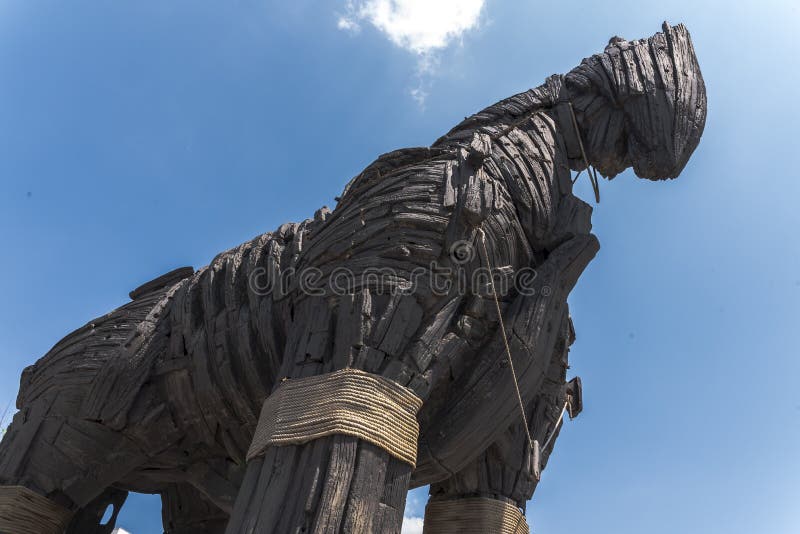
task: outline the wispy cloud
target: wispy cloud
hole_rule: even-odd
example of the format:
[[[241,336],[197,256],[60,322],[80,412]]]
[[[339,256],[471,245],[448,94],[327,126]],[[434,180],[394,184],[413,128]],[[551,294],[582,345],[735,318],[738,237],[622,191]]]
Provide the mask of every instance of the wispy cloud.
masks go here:
[[[359,32],[362,24],[370,24],[381,32],[394,44],[418,56],[418,64],[416,72],[417,84],[408,93],[423,107],[428,93],[431,77],[435,75],[438,69],[440,52],[455,42],[460,42],[465,33],[478,27],[485,0],[347,0],[344,14],[340,14],[337,21],[337,27],[342,30],[354,33]]]
[[[357,21],[351,18],[344,16],[340,16],[337,22],[337,27],[341,30],[350,31],[356,33],[360,30],[360,26]]]

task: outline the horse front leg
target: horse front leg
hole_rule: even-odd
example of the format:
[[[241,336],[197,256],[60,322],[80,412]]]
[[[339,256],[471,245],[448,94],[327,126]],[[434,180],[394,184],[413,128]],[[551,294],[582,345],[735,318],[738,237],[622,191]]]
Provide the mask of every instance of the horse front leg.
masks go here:
[[[338,435],[318,439],[305,445],[274,447],[270,448],[264,457],[251,460],[248,465],[248,472],[228,528],[227,532],[266,532],[283,533],[296,532],[335,533],[400,532],[404,505],[412,466],[391,457],[379,447],[355,437]]]
[[[427,382],[415,364],[409,362],[404,355],[422,314],[413,295],[373,295],[365,289],[336,299],[324,297],[304,299],[295,309],[281,374],[285,379],[271,396],[282,395],[296,384],[302,395],[300,402],[315,421],[297,421],[289,430],[301,427],[314,431],[322,429],[320,436],[306,435],[258,449],[254,456],[252,447],[246,474],[227,530],[229,534],[254,532],[293,533],[297,532],[336,533],[400,532],[406,496],[416,455],[416,437],[404,431],[412,420],[416,426],[416,413],[427,390]],[[272,412],[298,400],[296,391],[278,404],[265,403],[259,428],[267,426],[272,436],[281,434],[281,422],[275,420]],[[382,388],[387,390],[380,394],[404,399],[377,415],[369,410],[369,396]],[[349,415],[334,425],[347,431],[328,433],[326,409],[333,414],[349,407],[362,412],[354,421]],[[345,386],[336,385],[342,370],[356,382]],[[397,428],[400,439],[383,439],[381,431]],[[310,376],[324,385],[306,387]],[[362,423],[367,430],[363,433],[350,431]],[[352,399],[353,403],[337,403],[342,399]],[[377,402],[391,403],[382,396]],[[329,382],[334,389],[325,390]]]
[[[447,479],[431,484],[429,504],[426,508],[424,533],[429,534],[459,534],[465,532],[480,532],[488,534],[520,534],[530,532],[525,514],[526,504],[532,497],[558,437],[565,412],[574,417],[582,409],[579,378],[566,382],[569,347],[574,340],[574,333],[570,319],[566,316],[559,330],[561,334],[557,341],[539,392],[526,406],[526,419],[530,427],[526,433],[521,420],[503,433],[500,438],[468,465]]]

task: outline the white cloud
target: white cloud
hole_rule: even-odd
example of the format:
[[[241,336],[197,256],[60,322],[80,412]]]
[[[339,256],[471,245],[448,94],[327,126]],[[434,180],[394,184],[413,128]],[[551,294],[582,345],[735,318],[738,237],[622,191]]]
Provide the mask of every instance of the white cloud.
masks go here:
[[[131,534],[131,533],[121,528],[118,527],[114,529],[111,534]]]
[[[439,58],[437,54],[456,41],[460,41],[466,32],[478,27],[485,0],[347,0],[345,14],[338,17],[337,28],[356,34],[361,28],[361,24],[370,24],[379,30],[394,44],[418,56],[418,62],[416,71],[417,87],[410,89],[409,94],[423,108],[428,93],[427,88],[439,65]]]
[[[423,518],[419,517],[411,517],[405,516],[403,521],[401,534],[422,534],[423,530]]]
[[[347,4],[347,13],[339,18],[338,28],[349,30],[358,27],[359,20],[368,22],[384,33],[393,43],[412,52],[423,54],[445,48],[453,41],[460,38],[466,31],[477,27],[485,0],[349,0]]]

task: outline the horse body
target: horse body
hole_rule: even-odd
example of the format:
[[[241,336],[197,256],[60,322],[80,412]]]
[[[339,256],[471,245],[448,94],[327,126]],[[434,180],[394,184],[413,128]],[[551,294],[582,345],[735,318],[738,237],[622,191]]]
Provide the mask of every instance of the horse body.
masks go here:
[[[286,225],[221,254],[197,273],[180,269],[131,292],[132,301],[67,336],[22,376],[17,414],[0,447],[0,485],[24,486],[75,512],[69,532],[83,532],[106,503],[120,505],[120,493],[129,490],[162,494],[166,532],[399,532],[407,488],[431,483],[432,502],[478,496],[525,508],[558,435],[560,415],[571,391],[566,381],[567,356],[574,334],[565,299],[599,246],[591,231],[591,208],[572,194],[571,170],[586,168],[587,156],[612,174],[631,163],[613,133],[619,120],[607,105],[608,92],[585,80],[606,63],[586,61],[568,76],[551,76],[544,85],[502,101],[465,120],[429,148],[402,149],[382,156],[350,182],[332,212],[324,208],[303,223]],[[423,400],[416,469],[357,437],[334,434],[307,443],[269,448],[261,458],[246,458],[263,402],[283,381],[324,374],[351,367],[392,380]],[[660,161],[682,170],[687,154],[673,154],[639,166],[652,176],[673,172],[652,162]],[[673,42],[689,39],[685,29],[664,27]],[[508,359],[512,359],[523,398],[517,399]],[[523,287],[517,274],[530,268],[534,282]],[[499,306],[510,342],[506,348],[498,310]],[[672,52],[693,55],[690,44]],[[528,433],[543,449],[532,451]],[[95,533],[111,531],[98,523]],[[502,286],[488,284],[487,274]],[[601,121],[608,126],[594,135]]]
[[[492,263],[513,273],[545,256],[545,243],[558,242],[556,219],[533,213],[541,205],[556,215],[561,197],[572,192],[567,166],[557,167],[553,121],[542,111],[485,148],[498,155],[490,162],[492,171],[480,176],[457,147],[406,150],[384,156],[352,182],[332,214],[321,209],[316,219],[285,225],[217,256],[208,267],[177,281],[171,280],[66,337],[24,374],[19,403],[22,421],[16,420],[7,441],[13,444],[18,434],[30,435],[32,447],[15,478],[2,481],[29,484],[45,495],[62,494],[78,506],[86,506],[109,487],[168,494],[177,483],[193,487],[224,512],[231,512],[262,401],[282,377],[314,375],[352,366],[377,374],[387,374],[428,400],[433,385],[450,383],[441,377],[462,375],[470,366],[455,364],[475,357],[498,322],[487,293],[477,294],[463,284],[484,261],[477,255],[473,222],[480,217],[492,244]],[[339,316],[350,317],[355,298],[367,299],[367,325],[357,340],[336,339]],[[72,448],[75,452],[63,466],[72,476],[59,478],[61,471],[42,470],[38,458]],[[514,197],[505,183],[515,171],[517,181],[539,180],[540,188]],[[450,269],[442,281],[447,290],[437,295],[427,275],[434,268]],[[299,287],[299,279],[309,267],[322,274],[320,287]],[[442,409],[443,394],[420,415],[424,428]],[[471,210],[455,201],[477,187],[480,199]],[[469,258],[456,263],[447,251],[465,243]],[[336,270],[347,274],[347,287],[331,288]],[[433,362],[437,349],[448,345],[448,360]],[[522,154],[534,164],[510,164],[516,154]],[[420,486],[442,476],[438,473],[414,481]],[[524,229],[519,213],[526,214],[530,224]],[[538,233],[535,251],[528,236]],[[73,433],[85,437],[76,444]],[[528,201],[518,208],[516,198]],[[519,490],[515,501],[525,502]],[[108,461],[112,455],[125,461]]]

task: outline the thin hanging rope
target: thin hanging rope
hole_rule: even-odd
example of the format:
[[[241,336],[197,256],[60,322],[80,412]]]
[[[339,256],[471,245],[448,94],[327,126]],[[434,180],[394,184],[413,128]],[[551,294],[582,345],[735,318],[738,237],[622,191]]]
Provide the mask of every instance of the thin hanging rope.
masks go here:
[[[4,427],[3,425],[5,421],[5,419],[11,405],[11,401],[9,401],[6,406],[0,418],[0,436],[2,436],[3,431]]]
[[[549,444],[556,432],[559,428],[563,422],[564,413],[570,403],[568,398],[561,410],[558,418],[543,446],[541,451],[546,451]]]
[[[492,266],[489,257],[486,245],[485,234],[481,228],[477,228],[481,239],[482,248],[487,266],[489,269],[489,277],[492,293],[498,316],[499,324],[503,339],[516,393],[522,420],[531,451],[535,449],[534,442],[529,429],[527,418],[525,411],[524,404],[520,390],[509,344],[503,320],[503,315],[500,306],[492,274]]]
[[[593,170],[589,165],[588,159],[586,155],[580,132],[578,126],[572,102],[568,102],[571,115],[571,119],[579,144],[581,152],[593,189],[596,201],[598,204],[600,201],[599,182],[597,178],[596,171],[592,172]],[[577,175],[573,182],[577,180]]]

